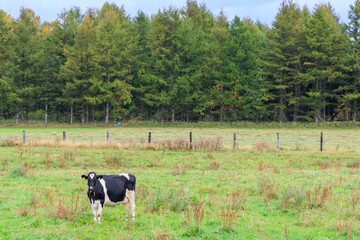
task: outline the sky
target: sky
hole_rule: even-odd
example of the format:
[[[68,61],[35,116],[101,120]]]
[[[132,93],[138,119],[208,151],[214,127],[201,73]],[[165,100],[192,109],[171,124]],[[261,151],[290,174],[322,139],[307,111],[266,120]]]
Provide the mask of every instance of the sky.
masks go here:
[[[258,20],[263,23],[271,26],[280,7],[282,0],[197,0],[198,3],[205,3],[207,7],[214,15],[218,15],[222,9],[230,22],[236,16],[241,18],[248,17],[255,21]],[[15,19],[19,17],[21,7],[32,9],[42,22],[56,20],[57,16],[65,9],[69,9],[73,6],[77,6],[84,12],[90,7],[94,7],[100,9],[107,0],[20,0],[0,0],[0,8]],[[158,11],[171,6],[182,9],[186,4],[186,0],[108,0],[108,2],[113,3],[119,6],[124,5],[124,8],[131,17],[135,17],[138,11],[141,10],[150,16]],[[340,18],[340,22],[348,22],[348,13],[350,4],[354,4],[356,0],[326,0],[293,0],[301,7],[306,6],[312,10],[316,4],[325,3],[330,3],[334,8],[336,13]]]

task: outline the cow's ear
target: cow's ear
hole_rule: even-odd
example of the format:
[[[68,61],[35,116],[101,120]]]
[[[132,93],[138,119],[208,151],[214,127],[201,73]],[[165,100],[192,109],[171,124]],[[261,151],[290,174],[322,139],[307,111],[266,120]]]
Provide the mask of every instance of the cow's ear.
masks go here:
[[[89,178],[85,175],[82,175],[82,178],[86,180],[87,179]]]
[[[104,177],[101,175],[97,175],[97,179],[100,180]]]

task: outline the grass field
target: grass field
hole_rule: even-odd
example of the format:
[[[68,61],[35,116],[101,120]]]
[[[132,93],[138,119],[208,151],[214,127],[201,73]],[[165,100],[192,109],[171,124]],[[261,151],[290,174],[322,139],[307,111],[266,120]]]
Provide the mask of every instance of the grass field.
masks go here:
[[[99,146],[77,146],[70,144],[38,145],[34,144],[18,145],[3,141],[0,145],[0,180],[2,184],[0,190],[0,239],[360,239],[360,195],[359,172],[360,166],[359,147],[344,147],[327,146],[324,152],[318,151],[318,146],[284,146],[278,151],[274,146],[261,143],[253,146],[243,146],[234,151],[227,147],[216,151],[203,148],[191,151],[183,148],[173,150],[163,146],[155,147],[131,145],[105,147]],[[136,221],[125,222],[125,213],[122,206],[103,208],[102,224],[95,224],[86,194],[87,184],[80,176],[91,171],[101,174],[113,174],[129,172],[137,176],[136,197]],[[283,136],[318,136],[321,131],[327,136],[358,138],[359,129],[297,129],[177,128],[89,128],[66,128],[67,134],[80,135],[104,135],[107,130],[113,135],[145,135],[150,131],[155,135],[186,135],[191,131],[197,135],[232,136],[233,132],[240,136],[252,137],[259,136],[275,136],[278,131]],[[28,133],[61,134],[64,128],[5,128],[0,128],[0,133],[21,133],[23,129]]]

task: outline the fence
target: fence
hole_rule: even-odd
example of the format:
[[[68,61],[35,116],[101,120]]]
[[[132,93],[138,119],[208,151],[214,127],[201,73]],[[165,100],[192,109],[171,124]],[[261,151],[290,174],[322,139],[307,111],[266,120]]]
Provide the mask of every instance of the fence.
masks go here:
[[[25,130],[20,134],[0,134],[0,141],[8,141],[10,137],[14,141],[25,144],[34,141],[61,141],[65,142],[68,141],[76,143],[104,143],[108,144],[112,143],[122,143],[121,139],[139,139],[134,143],[148,143],[148,144],[160,142],[166,140],[172,140],[175,138],[181,138],[185,139],[188,138],[188,148],[193,149],[195,143],[200,143],[206,141],[212,141],[208,139],[215,139],[223,144],[231,144],[233,149],[235,149],[239,146],[244,145],[254,145],[260,142],[264,142],[271,145],[276,145],[276,149],[280,149],[280,145],[318,145],[320,151],[324,151],[324,145],[351,146],[360,146],[360,139],[336,137],[325,137],[322,131],[318,137],[280,137],[279,132],[273,137],[238,137],[234,132],[232,137],[216,136],[209,136],[195,135],[191,132],[187,135],[154,135],[150,132],[145,135],[136,135],[126,136],[112,135],[108,132],[104,135],[67,135],[65,131],[63,131],[62,135],[50,134],[26,134]],[[91,139],[91,141],[87,140],[80,140],[84,138]],[[335,140],[344,142],[337,142],[331,142]],[[94,139],[100,139],[95,142]],[[17,138],[22,138],[22,141]]]

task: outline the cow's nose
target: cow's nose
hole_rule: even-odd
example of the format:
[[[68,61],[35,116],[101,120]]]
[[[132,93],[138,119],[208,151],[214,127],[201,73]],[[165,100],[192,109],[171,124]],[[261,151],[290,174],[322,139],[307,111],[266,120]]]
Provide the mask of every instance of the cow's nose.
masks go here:
[[[93,190],[93,187],[89,187],[90,190]]]

